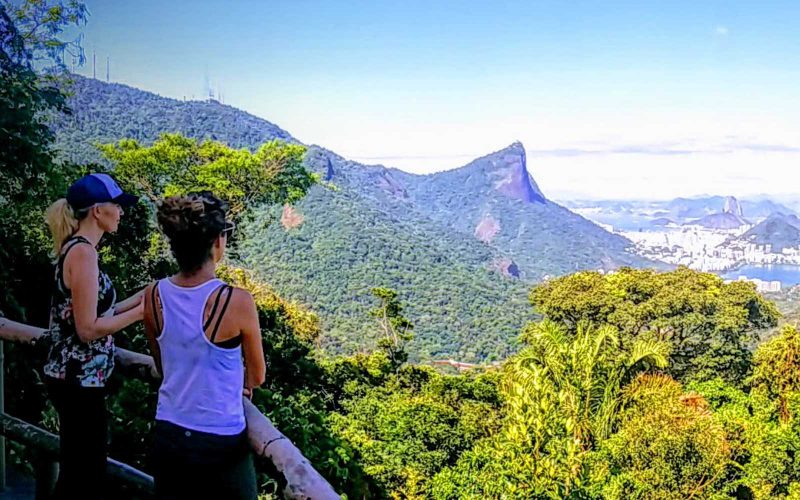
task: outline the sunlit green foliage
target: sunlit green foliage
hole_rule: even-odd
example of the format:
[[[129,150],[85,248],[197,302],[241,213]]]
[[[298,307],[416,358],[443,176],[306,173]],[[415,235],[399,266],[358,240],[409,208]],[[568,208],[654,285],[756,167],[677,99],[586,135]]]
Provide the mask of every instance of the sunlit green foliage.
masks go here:
[[[405,348],[406,343],[412,339],[413,324],[402,315],[403,308],[398,299],[396,291],[386,288],[379,287],[372,290],[373,295],[380,301],[379,305],[371,311],[370,315],[376,318],[379,326],[380,336],[377,343],[378,347],[385,351],[390,362],[396,368],[406,362],[408,358]]]
[[[781,422],[781,401],[772,398],[764,391],[755,389],[748,392],[732,387],[719,379],[690,385],[690,389],[702,394],[713,410],[713,418],[723,426],[731,451],[732,466],[727,470],[728,493],[734,493],[740,498],[754,498],[759,500],[770,498],[797,498],[790,495],[800,487],[800,423],[796,418]],[[788,397],[788,406],[795,414],[800,408],[800,397]]]
[[[789,400],[800,393],[800,333],[795,327],[785,326],[779,334],[759,347],[754,356],[754,371],[751,382],[755,389],[766,392],[771,398],[776,398],[779,402],[781,419],[785,422],[798,415],[792,413],[789,407]]]
[[[622,349],[615,328],[608,326],[596,328],[587,323],[580,323],[574,335],[552,321],[529,326],[522,338],[529,345],[506,363],[500,386],[504,402],[503,427],[497,435],[480,443],[460,459],[456,467],[439,475],[435,483],[434,494],[441,498],[485,497],[528,498],[579,498],[589,486],[589,471],[585,460],[597,443],[610,435],[618,420],[622,388],[635,374],[650,367],[666,366],[669,347],[665,342],[638,340],[628,349]]]
[[[581,272],[553,280],[533,289],[530,298],[537,311],[547,318],[573,329],[582,320],[615,325],[618,329],[625,345],[638,337],[669,341],[672,345],[669,372],[680,380],[706,380],[719,376],[736,383],[741,383],[750,371],[751,346],[757,339],[757,330],[775,325],[778,313],[774,305],[757,294],[752,284],[741,282],[726,284],[716,275],[680,268],[675,271],[663,273],[647,270],[625,269],[606,275],[594,272]]]
[[[388,373],[379,384],[352,380],[345,384],[339,410],[332,415],[331,423],[335,432],[356,450],[365,473],[374,478],[382,489],[381,495],[396,498],[427,498],[427,491],[430,480],[443,467],[454,464],[459,455],[479,439],[485,437],[499,425],[497,390],[490,375],[473,377],[442,375],[427,367],[406,366],[394,373],[391,360],[383,353],[359,359],[367,365],[378,359]]]
[[[152,200],[191,191],[208,190],[230,203],[232,213],[241,214],[245,209],[261,203],[292,203],[302,198],[310,186],[316,182],[318,178],[303,168],[304,146],[273,141],[262,145],[254,154],[245,149],[236,150],[217,142],[208,140],[201,142],[175,134],[166,134],[149,146],[143,146],[133,139],[122,140],[115,144],[101,145],[101,151],[113,163],[115,174],[134,184]]]
[[[702,396],[684,393],[679,383],[664,375],[642,375],[624,390],[624,405],[618,430],[600,445],[598,451],[591,457],[593,481],[599,483],[595,488],[602,497],[610,499],[644,498],[651,499],[724,498],[729,489],[725,475],[731,463],[731,449],[722,426],[716,421]]]
[[[486,267],[492,256],[486,248],[437,229],[434,225],[421,226],[415,221],[387,215],[383,208],[363,201],[349,187],[335,191],[315,185],[295,208],[306,218],[299,227],[287,228],[280,224],[268,224],[280,216],[280,208],[259,209],[253,222],[245,225],[239,250],[244,264],[283,293],[318,313],[323,325],[322,347],[332,354],[352,354],[375,344],[373,322],[365,321],[374,305],[373,287],[396,289],[404,304],[404,313],[414,324],[414,340],[407,345],[409,360],[417,362],[450,357],[466,362],[496,361],[515,351],[519,330],[532,315],[526,300],[528,285],[518,280],[506,278]]]

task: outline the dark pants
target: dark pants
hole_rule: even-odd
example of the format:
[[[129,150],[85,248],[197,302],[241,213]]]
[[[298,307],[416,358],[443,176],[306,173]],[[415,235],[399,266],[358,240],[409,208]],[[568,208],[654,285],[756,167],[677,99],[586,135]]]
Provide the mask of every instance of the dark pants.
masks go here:
[[[252,457],[245,432],[232,436],[225,436],[190,430],[165,421],[156,421],[152,453],[151,457],[157,499],[187,499],[208,498],[252,500],[257,498],[257,491],[254,466]]]
[[[51,400],[59,416],[60,436],[59,476],[55,488],[55,498],[76,499],[96,499],[103,498],[106,486],[107,428],[106,388],[85,387],[48,377],[46,381]]]

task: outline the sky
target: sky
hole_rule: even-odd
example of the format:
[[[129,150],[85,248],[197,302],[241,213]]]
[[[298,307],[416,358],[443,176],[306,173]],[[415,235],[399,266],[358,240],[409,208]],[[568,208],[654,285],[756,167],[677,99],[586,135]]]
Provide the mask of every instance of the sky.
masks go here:
[[[529,171],[547,196],[556,199],[663,199],[704,194],[789,196],[800,192],[800,1],[661,1],[360,1],[110,1],[88,0],[90,19],[82,31],[88,63],[77,72],[92,76],[92,55],[96,53],[98,77],[104,77],[106,58],[110,59],[110,80],[178,99],[205,98],[209,85],[221,100],[281,126],[302,142],[322,145],[348,158],[423,173],[456,168],[519,140],[526,146]]]

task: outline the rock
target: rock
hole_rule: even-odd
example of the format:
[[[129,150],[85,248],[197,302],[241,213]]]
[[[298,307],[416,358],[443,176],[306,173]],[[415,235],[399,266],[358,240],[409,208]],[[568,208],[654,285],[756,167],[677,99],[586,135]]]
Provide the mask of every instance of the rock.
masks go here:
[[[486,243],[490,243],[501,229],[500,222],[490,215],[486,215],[481,220],[475,229],[474,234],[476,238]]]

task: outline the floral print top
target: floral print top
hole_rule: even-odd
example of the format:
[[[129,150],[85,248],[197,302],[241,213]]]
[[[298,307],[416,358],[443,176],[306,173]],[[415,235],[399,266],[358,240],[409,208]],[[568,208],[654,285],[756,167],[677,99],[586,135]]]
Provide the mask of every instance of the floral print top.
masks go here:
[[[104,387],[114,368],[114,336],[110,335],[88,342],[81,341],[76,332],[73,314],[71,292],[63,282],[63,266],[66,255],[75,246],[82,243],[91,244],[84,237],[74,237],[66,242],[55,268],[55,278],[56,284],[53,294],[50,315],[50,329],[49,334],[51,343],[44,371],[45,375],[77,384],[86,387]],[[97,316],[113,314],[113,307],[116,301],[116,292],[108,275],[100,269],[99,276],[98,303]]]

